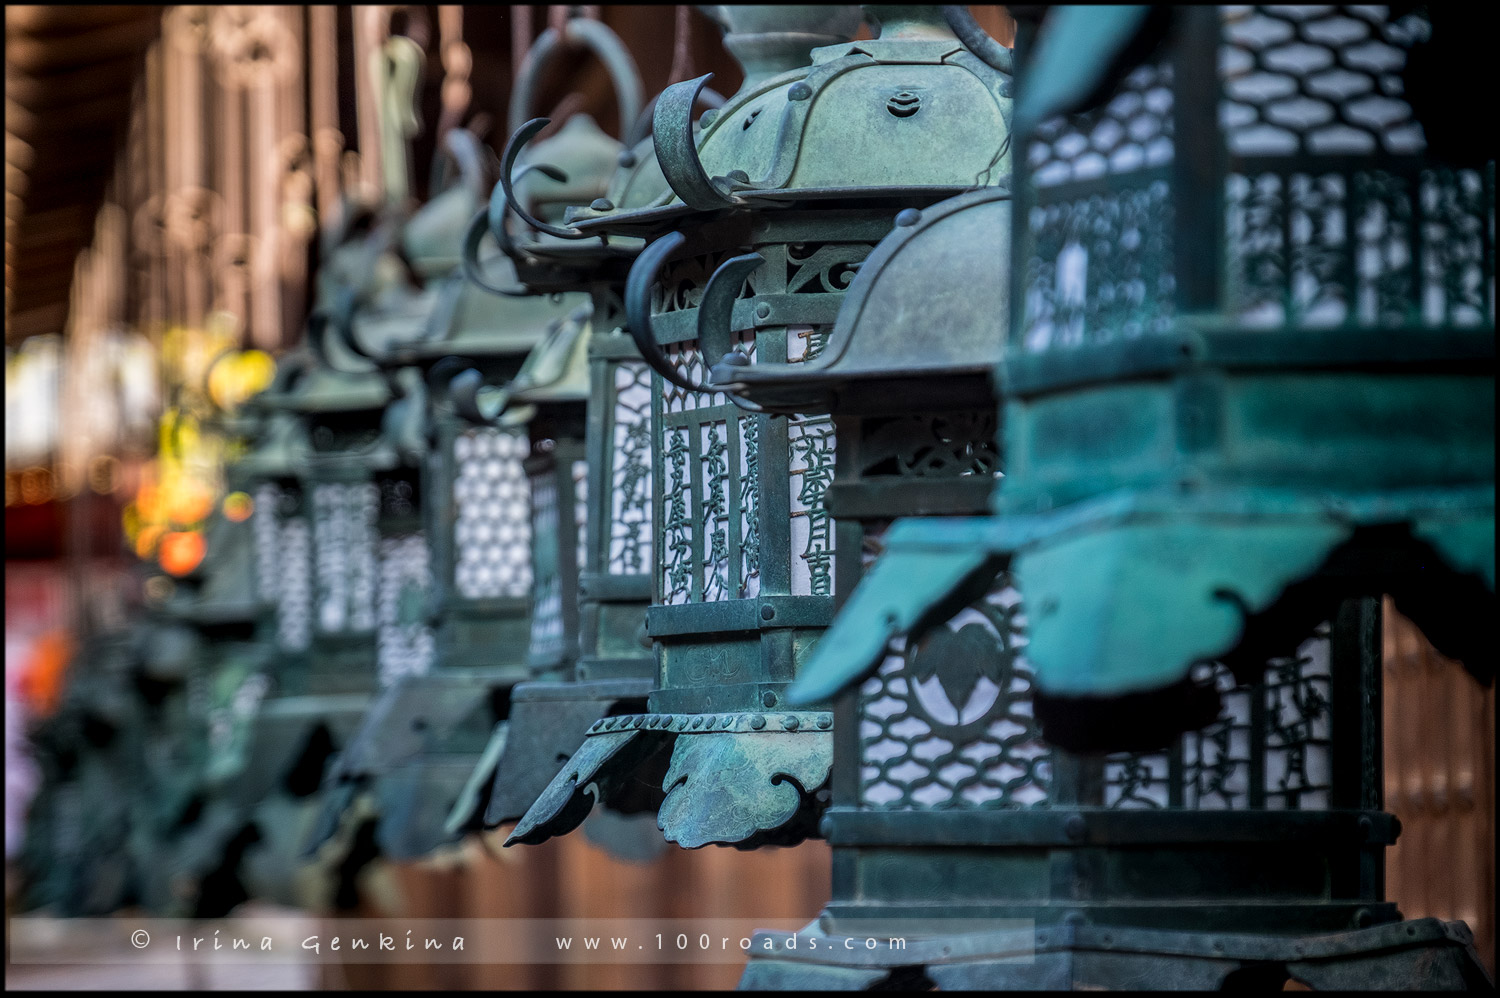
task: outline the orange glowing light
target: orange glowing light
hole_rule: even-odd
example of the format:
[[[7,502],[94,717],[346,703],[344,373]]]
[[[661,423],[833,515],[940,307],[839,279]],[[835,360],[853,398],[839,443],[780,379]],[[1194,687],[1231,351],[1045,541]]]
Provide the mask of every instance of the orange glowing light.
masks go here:
[[[246,492],[238,491],[229,494],[224,499],[222,505],[224,516],[232,522],[244,522],[252,515],[254,508],[254,501]]]
[[[164,570],[172,575],[180,577],[192,572],[201,562],[206,552],[206,543],[200,533],[189,531],[174,531],[164,535],[159,543],[158,560]]]
[[[136,536],[134,542],[134,549],[137,556],[143,559],[150,558],[165,533],[163,526],[154,524],[143,527]]]
[[[67,671],[73,655],[72,641],[64,631],[54,630],[45,633],[37,639],[25,664],[20,683],[20,691],[36,715],[45,716],[52,714],[59,702],[65,685]]]
[[[183,480],[167,499],[166,512],[168,519],[176,524],[183,525],[198,523],[207,517],[213,508],[213,492],[201,483],[189,480]]]

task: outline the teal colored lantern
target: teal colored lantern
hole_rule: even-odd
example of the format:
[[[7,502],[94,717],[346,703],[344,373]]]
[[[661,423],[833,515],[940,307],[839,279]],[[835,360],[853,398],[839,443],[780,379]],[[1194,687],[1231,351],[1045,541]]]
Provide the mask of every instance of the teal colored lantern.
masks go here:
[[[1381,809],[1379,602],[1419,577],[1454,602],[1433,631],[1473,649],[1474,549],[1432,539],[1486,528],[1477,487],[1491,460],[1474,461],[1486,395],[1472,362],[1494,348],[1483,318],[1455,303],[1425,332],[1414,299],[1399,323],[1377,320],[1365,280],[1396,260],[1400,225],[1377,240],[1394,255],[1355,253],[1373,219],[1400,220],[1389,204],[1355,194],[1422,150],[1399,100],[1379,98],[1392,127],[1358,127],[1359,109],[1328,131],[1278,106],[1268,76],[1307,77],[1327,101],[1351,101],[1360,65],[1399,67],[1422,33],[1417,17],[1397,23],[1370,9],[1223,8],[1157,14],[1125,9],[1092,21],[1071,10],[1051,14],[1019,81],[1015,245],[1008,343],[999,368],[1005,466],[989,518],[907,519],[894,525],[789,697],[802,702],[843,689],[841,713],[860,725],[839,742],[840,789],[824,829],[838,852],[833,899],[818,924],[824,958],[794,952],[784,934],[763,934],[745,986],[904,979],[916,969],[942,988],[1281,986],[1289,977],[1316,987],[1468,987],[1486,983],[1463,923],[1404,921],[1384,896],[1383,855],[1400,825]],[[1361,440],[1387,435],[1419,382],[1445,388],[1447,446],[1420,458],[1391,436],[1378,469],[1363,461]],[[871,931],[913,932],[905,953],[856,964],[838,954],[838,937]],[[1413,160],[1409,196],[1463,177]],[[1381,477],[1394,464],[1425,490],[1378,494]],[[1238,272],[1282,289],[1269,299],[1230,279]],[[1339,97],[1321,70],[1345,66]],[[1413,535],[1447,554],[1414,556]],[[945,929],[935,916],[975,919]]]
[[[812,66],[764,78],[730,99],[694,135],[688,113],[703,79],[668,88],[655,105],[654,146],[671,193],[631,213],[597,204],[569,212],[577,232],[648,237],[625,288],[626,323],[652,373],[655,590],[646,625],[659,653],[656,685],[644,714],[605,718],[592,726],[583,745],[518,825],[511,842],[537,842],[575,827],[594,799],[605,802],[653,783],[663,789],[657,817],[667,839],[683,845],[791,843],[815,833],[832,759],[831,710],[792,710],[781,699],[832,612],[838,550],[825,498],[835,467],[834,426],[828,416],[780,416],[726,391],[710,375],[715,365],[792,367],[818,359],[852,276],[900,212],[1000,178],[1005,170],[1009,82],[966,54],[933,11],[892,8],[880,40],[814,48]],[[963,116],[986,120],[998,138],[942,161],[915,150],[941,147]],[[853,16],[823,9],[805,15],[827,19]]]

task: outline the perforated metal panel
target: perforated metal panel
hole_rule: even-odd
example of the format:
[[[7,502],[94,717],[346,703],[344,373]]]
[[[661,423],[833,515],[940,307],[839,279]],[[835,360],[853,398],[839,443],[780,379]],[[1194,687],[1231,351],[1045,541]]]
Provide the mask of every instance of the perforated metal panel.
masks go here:
[[[424,532],[382,538],[380,542],[380,583],[378,608],[377,661],[379,683],[388,687],[403,675],[424,675],[431,667],[435,653],[434,634],[426,619],[427,602],[432,584],[429,547]]]
[[[1025,658],[1026,622],[1020,593],[1003,574],[985,597],[924,635],[916,647],[895,638],[883,663],[859,689],[860,805],[880,809],[947,807],[1044,807],[1052,804],[1056,752],[1041,739],[1032,712],[1032,671]],[[1205,666],[1198,679],[1219,683],[1225,705],[1218,722],[1182,736],[1165,752],[1111,754],[1087,765],[1099,766],[1100,799],[1071,802],[1116,808],[1257,809],[1324,809],[1332,804],[1330,637],[1327,624],[1320,626],[1292,658],[1271,660],[1260,684],[1239,687],[1223,666]]]
[[[455,529],[456,562],[454,583],[460,597],[471,599],[504,597],[527,598],[532,586],[530,501],[529,488],[522,462],[531,449],[527,437],[518,431],[488,427],[467,430],[454,440],[454,456],[458,473],[453,487],[457,514]]]
[[[549,466],[544,472],[532,476],[530,481],[532,505],[533,536],[536,540],[535,576],[531,614],[530,653],[533,657],[551,657],[563,651],[564,633],[562,582],[558,572],[557,557],[559,515],[557,485],[554,469]]]
[[[312,488],[313,537],[316,563],[316,627],[319,632],[331,634],[373,631],[375,626],[376,552],[376,521],[379,509],[379,491],[373,483],[319,483]]]
[[[645,574],[651,569],[653,546],[651,516],[652,490],[651,411],[651,371],[642,361],[619,362],[613,369],[615,400],[613,409],[611,473],[611,505],[606,570],[611,575]]]

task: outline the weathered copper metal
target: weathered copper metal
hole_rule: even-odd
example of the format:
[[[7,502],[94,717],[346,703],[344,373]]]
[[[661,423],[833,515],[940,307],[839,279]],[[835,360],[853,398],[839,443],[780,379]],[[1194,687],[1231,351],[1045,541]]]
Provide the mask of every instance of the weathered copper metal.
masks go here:
[[[1254,104],[1260,91],[1239,79],[1253,65],[1291,72],[1311,47],[1262,59],[1278,38],[1368,40],[1400,58],[1414,31],[1366,11],[1178,11],[1159,51],[1131,36],[1160,28],[1157,19],[1116,11],[1115,37],[1078,9],[1062,10],[1022,78],[1016,121],[1036,126],[1023,143],[1030,174],[1017,188],[1009,344],[1000,366],[1006,466],[990,518],[915,519],[895,524],[787,699],[803,703],[842,687],[834,802],[823,828],[837,852],[832,902],[797,949],[786,934],[763,934],[741,986],[776,988],[934,983],[943,988],[1282,986],[1454,988],[1490,986],[1463,923],[1405,922],[1384,895],[1383,854],[1400,827],[1381,807],[1379,603],[1364,594],[1405,585],[1402,518],[1439,513],[1483,531],[1473,485],[1493,464],[1471,459],[1493,400],[1455,358],[1493,356],[1492,318],[1448,311],[1449,329],[1407,342],[1360,317],[1358,283],[1340,285],[1334,263],[1354,223],[1317,212],[1383,213],[1374,200],[1343,201],[1386,166],[1328,159],[1289,130],[1289,156],[1255,161],[1237,119],[1200,96],[1225,74],[1225,95]],[[1445,376],[1452,449],[1423,460],[1401,451],[1415,391],[1437,389]],[[1203,262],[1221,252],[1213,219],[1230,218],[1229,272],[1268,278],[1287,296],[1226,293]],[[1389,468],[1363,469],[1361,441],[1377,439],[1424,495],[1371,494]],[[1252,232],[1275,208],[1309,223],[1282,230],[1285,269],[1272,268]],[[1345,531],[1363,521],[1388,526],[1354,536],[1312,580],[1281,589],[1327,557],[1329,520]],[[842,939],[909,935],[907,948],[850,959]],[[1033,928],[985,932],[982,921],[944,930],[941,918],[1031,919]],[[1151,57],[1111,78],[1098,71],[1131,50]],[[1322,271],[1293,249],[1299,237],[1329,252]],[[938,307],[914,292],[895,328]],[[1051,118],[1102,89],[1094,115]],[[1281,283],[1302,267],[1322,276],[1321,290]],[[1230,619],[1202,614],[1203,588],[1213,587]],[[1305,196],[1321,170],[1337,178],[1316,203]],[[1074,94],[1038,113],[1028,80],[1043,94]],[[1218,141],[1238,157],[1242,174],[1224,169]],[[1001,333],[1003,324],[977,310],[969,321]],[[1000,229],[977,248],[1005,255]],[[1422,358],[1421,375],[1392,363]],[[1377,129],[1366,147],[1397,140]],[[935,297],[947,278],[928,270]]]
[[[632,212],[597,204],[568,212],[579,234],[637,235],[654,239],[635,261],[625,292],[626,323],[653,376],[656,593],[646,621],[660,658],[657,682],[645,714],[603,719],[517,828],[511,842],[536,842],[576,826],[591,806],[659,780],[665,793],[657,817],[668,839],[685,846],[795,842],[811,833],[827,799],[833,717],[827,710],[787,711],[779,698],[832,610],[835,544],[823,496],[833,472],[833,426],[827,418],[780,418],[708,381],[710,364],[788,367],[817,361],[854,270],[902,212],[998,179],[1005,169],[1009,82],[965,53],[934,11],[906,10],[887,16],[887,35],[877,41],[828,45],[813,52],[813,66],[762,79],[729,100],[694,133],[689,109],[706,78],[671,86],[655,104],[654,146],[670,192]],[[995,142],[966,144],[963,155],[938,161],[914,150],[941,146],[965,119]],[[921,91],[926,113],[891,113],[890,98]]]

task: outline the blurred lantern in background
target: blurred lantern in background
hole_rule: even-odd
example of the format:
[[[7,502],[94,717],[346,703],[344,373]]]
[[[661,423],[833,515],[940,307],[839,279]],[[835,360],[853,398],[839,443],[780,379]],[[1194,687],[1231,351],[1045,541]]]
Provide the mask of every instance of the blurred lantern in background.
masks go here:
[[[852,275],[899,212],[976,185],[995,184],[1005,173],[1008,80],[967,55],[934,9],[882,8],[882,36],[876,41],[824,45],[811,53],[812,64],[766,78],[746,68],[752,83],[710,115],[694,142],[691,109],[704,78],[670,87],[656,102],[654,142],[670,194],[630,213],[599,202],[568,213],[579,233],[657,237],[637,258],[625,290],[625,318],[644,359],[652,368],[656,591],[646,622],[658,644],[659,670],[647,713],[603,719],[592,726],[583,746],[518,825],[510,842],[537,842],[575,827],[594,797],[608,802],[614,789],[656,782],[661,788],[659,823],[668,839],[684,846],[788,844],[814,834],[828,798],[833,716],[828,710],[786,710],[780,698],[833,610],[836,541],[824,500],[835,460],[833,425],[826,416],[779,417],[717,388],[710,366],[801,366],[819,358]],[[734,35],[760,34],[756,53],[768,55],[767,37],[784,37],[787,49],[806,45],[814,31],[830,43],[853,34],[858,16],[841,8],[722,8]],[[954,144],[953,137],[977,127],[994,142]],[[727,770],[741,775],[727,783],[707,775]],[[931,151],[960,147],[963,155],[935,157]]]
[[[466,375],[466,408],[483,417],[501,411],[529,426],[531,447],[526,466],[532,497],[534,568],[528,680],[512,688],[509,729],[498,733],[473,776],[483,795],[452,814],[449,827],[472,829],[516,820],[546,785],[556,760],[574,751],[588,723],[631,697],[642,707],[655,663],[640,654],[638,617],[626,621],[628,648],[636,648],[636,662],[612,662],[593,674],[582,659],[597,662],[599,632],[592,619],[583,638],[580,577],[588,561],[590,509],[610,511],[613,477],[606,462],[588,463],[586,437],[600,432],[596,414],[614,406],[605,393],[593,395],[590,375],[594,322],[601,319],[617,329],[619,294],[630,259],[639,248],[639,240],[613,244],[558,238],[534,227],[513,235],[508,208],[518,198],[523,214],[554,227],[566,205],[606,196],[616,174],[636,164],[625,144],[603,133],[589,115],[574,114],[551,136],[530,149],[518,184],[503,180],[492,193],[490,212],[475,219],[465,248],[477,279],[476,252],[487,230],[515,264],[516,274],[529,292],[578,303],[565,321],[556,322],[487,412],[480,412],[480,371]],[[511,102],[511,128],[519,128],[547,62],[570,48],[585,48],[609,70],[623,129],[639,122],[641,86],[633,60],[613,33],[600,22],[576,17],[543,33],[527,58]],[[660,839],[648,825],[619,826],[602,821],[589,826],[595,841],[618,855],[641,860],[660,850]],[[635,528],[647,529],[639,479],[628,490],[627,502],[635,503]],[[576,680],[596,677],[603,681],[593,685]]]

